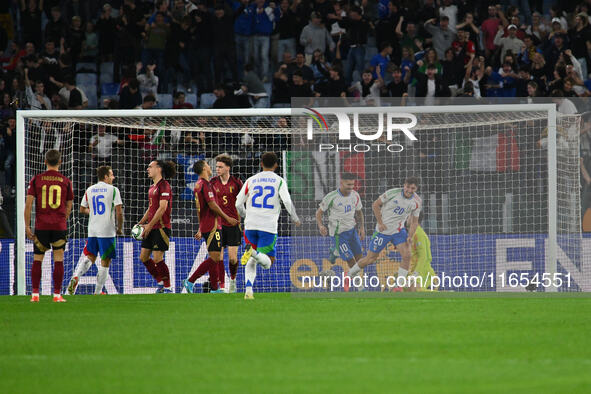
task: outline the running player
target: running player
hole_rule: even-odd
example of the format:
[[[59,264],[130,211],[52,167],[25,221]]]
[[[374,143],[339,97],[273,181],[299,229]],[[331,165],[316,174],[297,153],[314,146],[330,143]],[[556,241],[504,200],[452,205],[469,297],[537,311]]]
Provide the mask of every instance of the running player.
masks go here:
[[[203,159],[194,163],[193,171],[200,176],[194,190],[196,206],[199,219],[199,229],[195,235],[196,240],[205,239],[209,257],[200,264],[196,271],[192,274],[190,278],[184,280],[183,285],[188,293],[193,293],[195,281],[209,271],[210,279],[210,293],[224,293],[223,289],[218,287],[219,264],[221,263],[223,272],[223,263],[221,225],[221,221],[218,216],[225,221],[231,226],[235,226],[239,223],[238,220],[227,215],[218,205],[216,201],[216,196],[209,180],[212,174],[211,168]]]
[[[32,295],[31,302],[39,302],[39,292],[41,279],[42,261],[46,251],[52,249],[54,262],[53,277],[53,302],[67,302],[61,295],[61,290],[64,273],[64,267],[63,263],[64,251],[67,241],[67,219],[71,213],[73,201],[72,182],[58,171],[61,164],[61,155],[59,151],[51,149],[45,155],[46,171],[33,177],[29,184],[26,200],[24,216],[26,234],[28,238],[34,242],[34,259],[31,270],[32,288]],[[34,234],[30,227],[32,208],[35,201],[35,229]]]
[[[403,188],[395,188],[387,191],[374,201],[372,208],[377,221],[376,230],[371,239],[368,254],[353,266],[348,273],[349,278],[355,277],[364,267],[375,262],[383,249],[391,242],[401,254],[402,260],[398,272],[398,276],[406,277],[409,269],[411,257],[410,243],[416,231],[418,224],[418,219],[422,205],[420,197],[415,193],[419,184],[418,178],[410,177],[405,180]],[[405,221],[411,216],[409,232],[405,228]],[[345,291],[350,283],[350,279],[345,281]]]
[[[210,182],[215,192],[222,211],[230,217],[239,220],[239,216],[235,206],[236,197],[243,185],[242,181],[238,178],[230,174],[232,163],[231,157],[225,154],[216,156],[216,168],[217,176],[212,178]],[[222,228],[221,232],[222,240],[222,248],[221,259],[218,263],[218,272],[219,288],[225,288],[225,273],[223,261],[223,249],[226,248],[228,252],[230,277],[230,281],[228,293],[236,293],[236,277],[238,266],[238,248],[241,244],[241,231],[239,221],[236,225],[232,226],[222,218]]]
[[[253,286],[256,275],[256,265],[259,264],[267,270],[275,260],[278,221],[281,209],[280,201],[282,201],[286,209],[297,226],[301,224],[291,200],[286,181],[274,172],[278,165],[278,160],[276,154],[272,152],[265,152],[261,158],[261,166],[263,171],[249,178],[244,184],[236,200],[236,207],[241,216],[245,217],[244,224],[245,228],[244,237],[246,244],[246,249],[241,259],[242,265],[246,264],[245,273],[246,288],[245,299],[254,299],[253,292]]]
[[[79,280],[90,268],[96,262],[97,252],[101,257],[101,265],[98,270],[95,294],[101,294],[108,275],[110,262],[116,257],[116,235],[122,235],[123,217],[122,202],[119,190],[113,184],[115,177],[110,166],[102,166],[97,169],[98,182],[87,189],[81,202],[80,210],[82,214],[89,215],[88,230],[88,239],[84,249],[84,259],[78,263],[67,290],[70,295],[75,294]]]
[[[157,160],[151,162],[147,169],[148,176],[153,182],[149,190],[149,207],[138,224],[145,224],[143,228],[140,259],[148,271],[158,283],[157,293],[171,293],[169,269],[164,261],[164,252],[168,250],[171,231],[172,191],[168,180],[174,177],[176,170],[174,163]],[[152,253],[153,258],[149,258]]]
[[[338,255],[349,264],[349,268],[362,258],[362,248],[360,238],[364,240],[365,236],[364,217],[362,211],[362,205],[359,194],[354,190],[356,175],[349,173],[343,173],[341,177],[339,189],[331,192],[326,195],[321,202],[316,214],[316,220],[319,231],[322,236],[330,235],[333,239],[329,254],[329,261],[334,264]],[[327,212],[328,220],[328,229],[323,223],[323,215]],[[359,236],[355,228],[357,224],[359,227]]]

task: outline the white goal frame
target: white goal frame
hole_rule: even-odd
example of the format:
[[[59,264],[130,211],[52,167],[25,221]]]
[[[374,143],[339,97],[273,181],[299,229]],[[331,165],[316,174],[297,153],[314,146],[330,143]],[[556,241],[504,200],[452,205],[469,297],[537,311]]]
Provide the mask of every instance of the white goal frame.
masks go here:
[[[248,109],[177,109],[155,110],[58,110],[52,111],[34,110],[28,111],[18,110],[16,116],[17,140],[16,162],[17,220],[16,281],[17,295],[26,295],[25,253],[26,244],[24,223],[25,191],[26,186],[24,178],[25,172],[25,118],[90,118],[113,117],[127,118],[132,117],[147,117],[236,116],[296,116],[305,114],[307,109],[301,108],[250,108]],[[557,269],[557,147],[556,139],[557,131],[557,112],[555,104],[491,104],[487,105],[455,105],[403,107],[399,106],[377,107],[346,107],[349,111],[361,114],[376,114],[386,112],[415,113],[451,113],[455,112],[470,113],[523,112],[546,112],[548,116],[548,247],[545,270],[553,276]],[[322,108],[323,111],[330,112],[334,110],[342,112],[344,108]],[[551,286],[545,291],[557,291],[557,288]]]

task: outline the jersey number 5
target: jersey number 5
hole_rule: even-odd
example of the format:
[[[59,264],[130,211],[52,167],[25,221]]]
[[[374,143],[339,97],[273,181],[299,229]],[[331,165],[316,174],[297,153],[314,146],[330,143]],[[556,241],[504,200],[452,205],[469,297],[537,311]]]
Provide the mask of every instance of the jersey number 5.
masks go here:
[[[49,193],[47,193],[47,185],[43,185],[42,188],[41,204],[41,208],[46,209],[48,204],[50,208],[55,209],[59,208],[61,204],[61,187],[57,185],[51,185],[49,188]]]
[[[252,207],[270,209],[274,209],[274,205],[268,204],[268,199],[274,196],[275,192],[275,188],[272,186],[265,186],[263,190],[263,186],[257,186],[253,189],[255,192],[252,199]],[[264,191],[269,191],[263,198],[263,204],[257,203],[257,199],[262,196]]]

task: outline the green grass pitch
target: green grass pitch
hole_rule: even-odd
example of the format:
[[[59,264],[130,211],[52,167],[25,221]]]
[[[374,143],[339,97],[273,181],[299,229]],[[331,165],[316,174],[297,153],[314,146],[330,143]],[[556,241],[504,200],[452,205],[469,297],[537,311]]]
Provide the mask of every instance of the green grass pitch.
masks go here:
[[[254,301],[243,300],[241,294],[83,296],[67,297],[67,304],[53,304],[47,296],[38,304],[30,304],[28,297],[0,297],[0,393],[194,393],[217,392],[280,393],[302,392],[425,393],[591,393],[591,296],[587,294],[552,294],[487,295],[441,294],[398,294],[386,297],[319,297],[284,294],[257,294]]]

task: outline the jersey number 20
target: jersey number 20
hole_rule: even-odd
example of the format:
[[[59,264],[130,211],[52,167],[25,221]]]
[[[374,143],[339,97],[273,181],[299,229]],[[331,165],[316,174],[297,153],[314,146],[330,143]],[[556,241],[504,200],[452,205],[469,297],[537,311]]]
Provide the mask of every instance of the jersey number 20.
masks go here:
[[[255,191],[252,200],[252,206],[256,208],[274,209],[274,206],[268,203],[268,199],[274,196],[275,190],[273,186],[264,186],[264,190],[262,186],[255,186],[253,190]],[[256,201],[257,199],[262,196],[264,191],[268,191],[268,193],[263,197],[263,201],[262,205]]]

